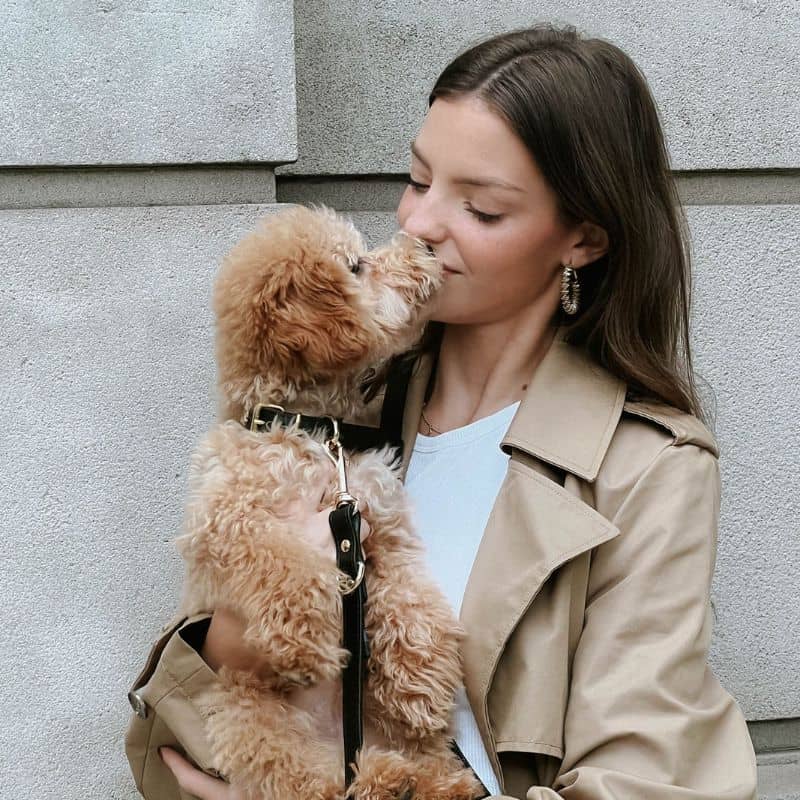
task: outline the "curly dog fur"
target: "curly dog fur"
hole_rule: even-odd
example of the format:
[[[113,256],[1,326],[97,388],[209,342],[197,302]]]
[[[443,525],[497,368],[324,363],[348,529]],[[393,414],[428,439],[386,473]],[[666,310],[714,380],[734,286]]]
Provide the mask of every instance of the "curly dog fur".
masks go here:
[[[422,309],[441,283],[441,268],[421,242],[398,232],[388,245],[369,252],[356,228],[329,208],[296,206],[267,218],[225,257],[214,288],[220,419],[200,443],[192,457],[184,531],[177,542],[188,567],[181,609],[187,614],[227,605],[246,619],[245,641],[262,655],[268,666],[257,675],[221,668],[221,690],[206,718],[216,769],[255,798],[282,800],[401,800],[472,800],[479,795],[477,781],[448,748],[448,723],[461,673],[459,646],[463,632],[443,596],[426,574],[420,542],[413,530],[408,501],[396,471],[397,455],[390,447],[347,455],[348,484],[372,530],[364,542],[368,598],[366,622],[370,645],[364,719],[382,734],[386,746],[366,745],[357,758],[356,779],[345,794],[341,744],[319,735],[313,714],[291,702],[292,690],[338,679],[348,654],[341,646],[341,604],[335,563],[304,542],[299,510],[314,512],[332,506],[337,485],[336,469],[324,452],[323,435],[273,424],[256,434],[240,424],[257,403],[276,403],[294,411],[358,420],[367,412],[360,388],[368,375],[418,340],[424,324]]]

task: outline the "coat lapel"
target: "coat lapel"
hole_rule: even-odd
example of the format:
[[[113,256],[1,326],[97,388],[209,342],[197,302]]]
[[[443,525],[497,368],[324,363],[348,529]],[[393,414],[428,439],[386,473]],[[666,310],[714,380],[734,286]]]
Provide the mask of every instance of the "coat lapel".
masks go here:
[[[620,417],[625,400],[626,383],[592,361],[584,352],[565,341],[566,328],[560,327],[548,351],[534,372],[519,407],[501,444],[502,449],[510,455],[515,448],[562,469],[590,482],[594,481]]]
[[[535,371],[500,447],[512,458],[491,513],[467,583],[461,610],[461,621],[467,632],[464,648],[465,687],[489,755],[500,774],[489,723],[489,698],[493,675],[510,634],[549,576],[566,561],[618,535],[618,528],[555,480],[551,465],[589,482],[594,481],[623,409],[626,384],[590,360],[588,356],[565,341],[563,326]],[[433,353],[418,358],[408,388],[403,425],[403,477],[407,467],[417,433],[424,396],[433,365]]]
[[[484,532],[467,584],[459,617],[467,634],[463,646],[465,687],[490,758],[494,755],[494,742],[490,733],[489,703],[493,677],[510,635],[549,577],[567,561],[617,536],[618,528],[546,475],[512,457]]]

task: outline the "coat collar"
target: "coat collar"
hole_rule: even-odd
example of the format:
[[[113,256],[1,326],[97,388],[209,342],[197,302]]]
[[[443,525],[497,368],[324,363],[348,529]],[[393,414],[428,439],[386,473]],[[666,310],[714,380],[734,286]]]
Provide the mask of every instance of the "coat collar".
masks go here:
[[[560,326],[549,349],[533,373],[519,406],[501,443],[502,450],[510,455],[517,449],[588,481],[594,481],[620,418],[625,399],[626,383],[592,361],[584,352],[565,341],[566,327]],[[425,353],[417,360],[409,384],[403,423],[403,472],[407,468],[419,424],[425,392],[434,362],[433,353]]]

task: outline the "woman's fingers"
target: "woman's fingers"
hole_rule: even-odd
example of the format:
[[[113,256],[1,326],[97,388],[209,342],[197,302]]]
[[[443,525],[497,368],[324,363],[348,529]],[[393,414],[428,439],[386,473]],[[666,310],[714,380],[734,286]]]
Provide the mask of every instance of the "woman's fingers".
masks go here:
[[[163,747],[158,750],[162,759],[175,776],[181,788],[185,791],[203,800],[239,800],[240,794],[224,781],[210,776],[195,767],[178,753],[168,747]]]
[[[336,557],[336,549],[330,526],[329,516],[333,510],[332,506],[301,517],[298,521],[298,525],[301,526],[303,540],[319,551],[330,557],[333,563]],[[360,537],[362,541],[370,534],[371,528],[368,522],[362,515],[360,529]]]
[[[221,606],[214,610],[210,624],[199,654],[214,671],[218,671],[224,665],[232,669],[257,672],[263,657],[260,653],[249,648],[244,641],[246,626],[244,619],[234,610]]]

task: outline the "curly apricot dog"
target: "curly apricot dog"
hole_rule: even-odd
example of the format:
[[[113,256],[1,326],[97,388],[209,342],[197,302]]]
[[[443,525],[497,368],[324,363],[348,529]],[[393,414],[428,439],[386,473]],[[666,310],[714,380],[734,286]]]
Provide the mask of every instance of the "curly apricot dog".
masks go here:
[[[252,796],[272,800],[338,800],[345,797],[361,800],[472,800],[480,794],[474,777],[449,750],[447,733],[454,692],[461,679],[460,644],[462,633],[449,605],[426,574],[419,540],[412,528],[408,501],[396,471],[397,454],[390,446],[347,454],[348,482],[372,531],[364,541],[368,601],[365,621],[370,644],[365,694],[365,722],[379,735],[358,754],[355,782],[344,792],[341,733],[326,735],[316,715],[292,700],[299,688],[336,684],[348,655],[341,645],[341,603],[334,560],[304,539],[304,519],[332,504],[338,481],[335,467],[324,451],[324,434],[273,424],[256,433],[240,424],[258,403],[278,404],[292,411],[356,420],[366,413],[360,387],[368,373],[417,341],[423,328],[423,307],[441,284],[441,267],[420,242],[399,232],[387,246],[369,252],[354,225],[328,208],[298,206],[268,217],[225,258],[215,285],[220,420],[203,439],[192,458],[184,532],[177,542],[188,567],[182,607],[187,614],[223,606],[236,610],[246,622],[245,642],[260,653],[268,667],[256,675],[222,668],[220,697],[205,717],[216,769]]]

